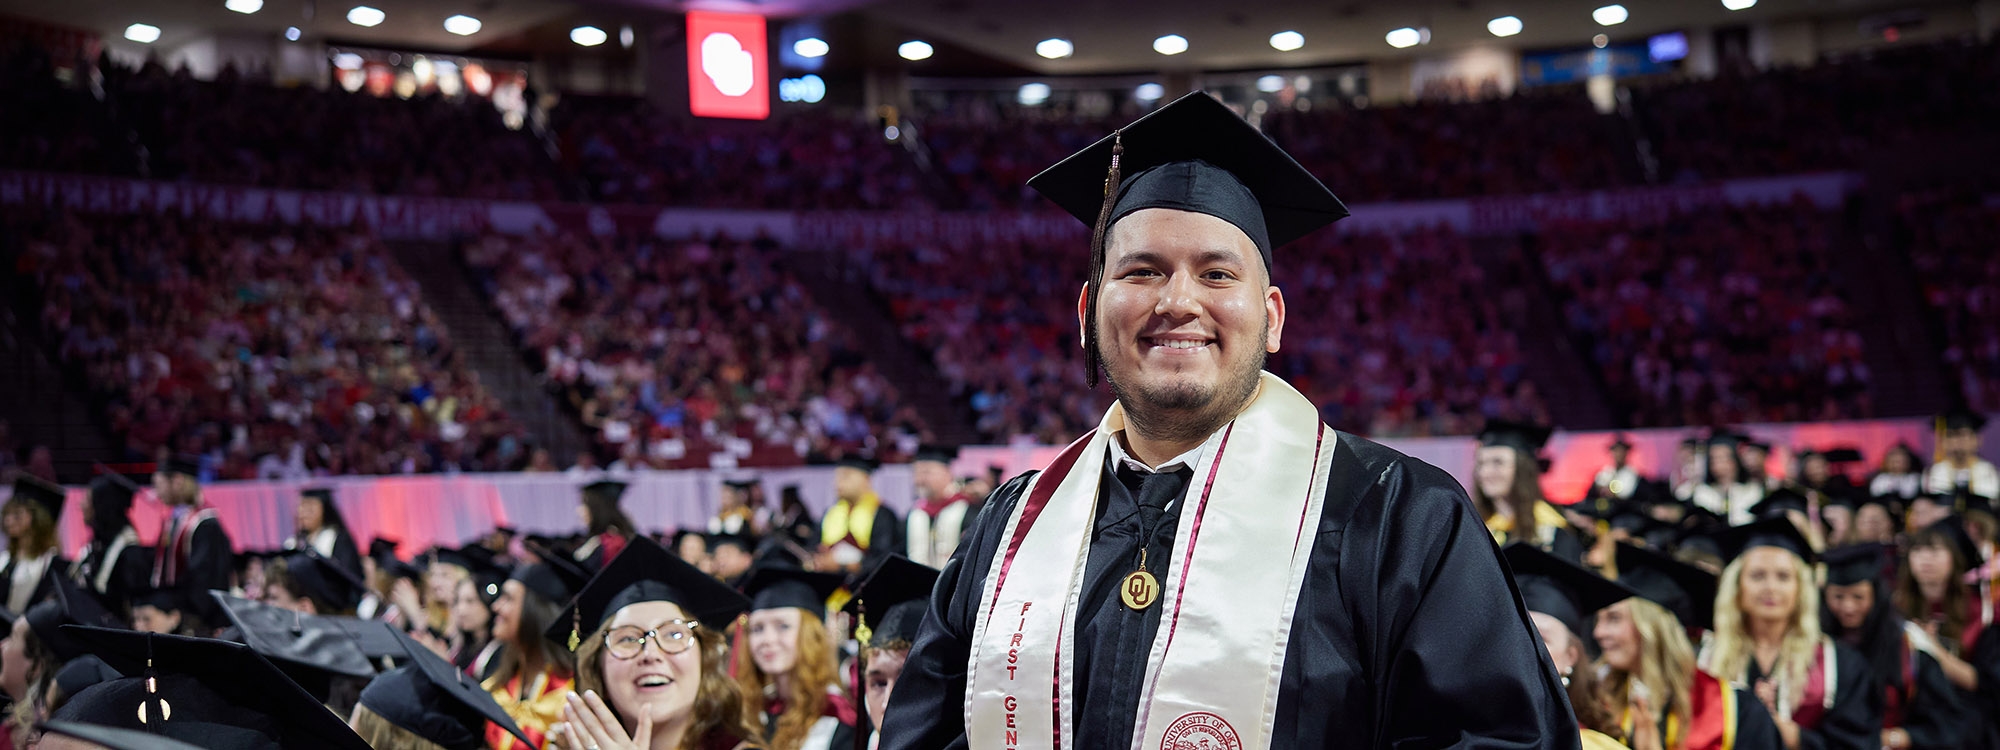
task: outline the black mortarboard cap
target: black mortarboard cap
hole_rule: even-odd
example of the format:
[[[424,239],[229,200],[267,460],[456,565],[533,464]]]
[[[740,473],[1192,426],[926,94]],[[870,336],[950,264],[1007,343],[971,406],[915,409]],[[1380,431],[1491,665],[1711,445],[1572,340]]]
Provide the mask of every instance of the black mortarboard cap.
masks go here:
[[[347,616],[322,616],[317,619],[331,624],[346,632],[365,656],[372,662],[386,659],[399,660],[405,658],[399,630],[385,621]]]
[[[312,498],[320,501],[325,504],[331,505],[333,501],[334,493],[331,488],[321,487],[314,487],[301,490],[300,495],[306,498]]]
[[[48,721],[38,726],[46,734],[57,735],[85,741],[109,750],[204,750],[201,747],[160,735],[136,730],[122,729],[68,721]]]
[[[1786,513],[1794,511],[1802,513],[1808,512],[1809,502],[1805,496],[1788,488],[1779,488],[1771,491],[1761,500],[1749,510],[1757,518],[1781,517]]]
[[[1822,453],[1830,465],[1837,465],[1861,462],[1865,460],[1862,450],[1851,446],[1842,446],[1828,449]]]
[[[1607,447],[1612,449],[1623,448],[1629,449],[1634,446],[1626,433],[1618,433],[1613,436],[1613,440]]]
[[[803,608],[817,618],[824,618],[826,601],[843,585],[844,578],[837,574],[812,572],[784,565],[765,564],[753,570],[743,585],[744,592],[752,598],[751,611],[757,611],[787,607]]]
[[[509,525],[499,525],[494,528],[495,532],[511,538],[518,535],[518,529]]]
[[[850,468],[872,473],[879,468],[880,462],[871,457],[863,454],[846,454],[834,461],[834,466]]]
[[[727,545],[737,547],[747,553],[754,553],[756,548],[755,541],[749,537],[741,534],[720,533],[704,534],[708,550],[712,553],[721,546]]]
[[[157,466],[160,473],[180,474],[192,477],[199,477],[200,469],[200,457],[191,455],[175,453],[169,456]]]
[[[24,614],[32,631],[59,661],[69,661],[90,652],[88,646],[77,641],[62,625],[83,625],[121,629],[125,624],[94,596],[52,567],[43,576],[50,587],[50,596],[29,608]]]
[[[524,543],[528,550],[540,558],[540,562],[518,565],[509,579],[517,581],[549,602],[558,606],[566,604],[587,582],[591,576],[572,560],[533,540],[529,540]]]
[[[519,739],[521,747],[533,746],[531,740],[477,681],[416,642],[398,633],[407,661],[405,665],[376,677],[360,694],[358,703],[388,722],[448,750],[478,750],[486,747],[485,728],[489,721]]]
[[[52,716],[51,721],[71,721],[126,729],[156,731],[171,738],[213,750],[284,748],[288,750],[366,750],[367,745],[337,717],[269,661],[245,645],[220,640],[68,626],[72,636],[126,677],[93,686],[73,698]],[[156,703],[162,700],[170,705],[164,718]],[[157,692],[148,690],[157,676]]]
[[[1894,547],[1876,543],[1862,543],[1849,545],[1827,550],[1822,556],[1822,560],[1827,566],[1827,584],[1846,586],[1872,580],[1880,581],[1894,552]]]
[[[1588,634],[1583,625],[1586,617],[1599,610],[1635,595],[1632,590],[1580,566],[1549,554],[1532,545],[1515,542],[1502,549],[1502,553],[1513,572],[1527,610],[1552,616],[1578,635]]]
[[[213,591],[212,595],[240,634],[243,643],[276,665],[302,687],[323,702],[330,693],[333,679],[339,677],[370,679],[377,673],[368,655],[348,630],[326,618],[295,612]]]
[[[750,599],[679,558],[649,538],[635,537],[621,554],[615,558],[583,588],[545,633],[550,640],[568,646],[572,635],[587,637],[622,608],[637,603],[658,601],[675,603],[692,619],[719,632],[750,607]]]
[[[1546,444],[1553,431],[1550,427],[1497,419],[1488,421],[1479,435],[1479,443],[1485,447],[1507,446],[1516,448],[1531,456],[1539,453]]]
[[[1938,421],[1940,428],[1946,431],[1965,430],[1979,431],[1983,429],[1989,419],[1982,413],[1961,407],[1947,411],[1938,417]]]
[[[1941,534],[1949,541],[1959,559],[1960,567],[1969,568],[1982,564],[1978,544],[1969,533],[1961,516],[1949,516],[1927,527],[1926,531]]]
[[[583,493],[604,498],[614,503],[621,497],[629,485],[625,481],[607,480],[598,480],[585,485],[580,489]]]
[[[856,589],[844,610],[856,618],[856,636],[864,646],[897,642],[914,642],[917,629],[921,623],[940,572],[900,555],[890,555],[882,559]]]
[[[1781,516],[1756,521],[1752,523],[1723,530],[1715,535],[1725,560],[1735,560],[1749,550],[1758,547],[1773,547],[1790,551],[1809,564],[1817,559],[1808,541],[1791,521]]]
[[[1716,537],[1716,532],[1720,529],[1702,528],[1689,529],[1681,535],[1674,546],[1678,551],[1698,553],[1709,555],[1726,562],[1720,541]]]
[[[922,445],[913,453],[912,461],[926,461],[943,463],[948,465],[956,459],[960,451],[956,446],[936,445]]]
[[[1712,627],[1714,602],[1719,577],[1697,567],[1678,561],[1656,551],[1620,543],[1616,551],[1616,562],[1620,583],[1631,589],[1640,597],[1659,605],[1669,611],[1687,628],[1708,629]]]
[[[149,606],[164,612],[177,612],[182,611],[187,607],[187,603],[181,591],[176,588],[148,588],[133,595],[130,601],[131,607]]]
[[[93,477],[89,488],[91,506],[101,519],[104,513],[111,513],[123,518],[128,514],[140,487],[122,474],[112,473],[104,473]]]
[[[12,499],[32,502],[44,508],[52,519],[60,520],[62,510],[66,500],[66,490],[61,486],[22,472],[15,478]]]
[[[120,678],[123,676],[98,657],[86,654],[63,664],[55,676],[55,681],[63,696],[73,696],[97,684]]]
[[[331,609],[321,614],[331,614],[354,608],[370,588],[353,572],[307,548],[284,557],[287,572],[298,585],[304,594]]]
[[[1734,448],[1747,439],[1746,435],[1726,430],[1719,430],[1710,436],[1706,442],[1711,446],[1719,445]]]
[[[1238,227],[1256,246],[1269,270],[1273,250],[1347,216],[1349,211],[1322,183],[1271,140],[1207,93],[1197,91],[1177,99],[1043,171],[1028,182],[1030,186],[1094,230],[1104,210],[1107,178],[1113,160],[1114,142],[1123,148],[1119,161],[1122,177],[1109,215],[1104,217],[1107,228],[1125,215],[1145,208],[1167,208],[1213,215]]]
[[[723,481],[723,485],[740,490],[747,490],[757,486],[761,480],[755,477],[741,478],[727,479]]]
[[[399,540],[383,537],[377,537],[369,542],[368,552],[369,556],[378,560],[386,557],[391,558],[396,557],[397,548],[400,544]]]

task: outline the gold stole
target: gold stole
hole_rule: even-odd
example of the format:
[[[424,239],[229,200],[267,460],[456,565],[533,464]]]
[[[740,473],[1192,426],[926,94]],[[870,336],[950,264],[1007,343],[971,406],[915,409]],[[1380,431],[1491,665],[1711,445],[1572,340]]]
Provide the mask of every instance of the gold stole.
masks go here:
[[[873,523],[877,516],[880,504],[880,497],[872,491],[863,496],[857,504],[842,499],[829,509],[822,525],[822,544],[829,547],[834,546],[850,535],[865,549],[870,546]]]

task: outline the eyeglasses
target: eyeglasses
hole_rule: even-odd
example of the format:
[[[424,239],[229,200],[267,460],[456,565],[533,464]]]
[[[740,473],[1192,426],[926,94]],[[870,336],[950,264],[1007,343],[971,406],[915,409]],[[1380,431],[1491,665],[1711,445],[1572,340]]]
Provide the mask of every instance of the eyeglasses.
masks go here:
[[[621,659],[635,658],[642,653],[648,641],[653,642],[663,654],[673,655],[685,652],[695,644],[695,629],[699,627],[699,623],[680,620],[671,620],[651,630],[646,630],[633,626],[620,627],[608,632],[605,637],[605,647],[612,656]]]

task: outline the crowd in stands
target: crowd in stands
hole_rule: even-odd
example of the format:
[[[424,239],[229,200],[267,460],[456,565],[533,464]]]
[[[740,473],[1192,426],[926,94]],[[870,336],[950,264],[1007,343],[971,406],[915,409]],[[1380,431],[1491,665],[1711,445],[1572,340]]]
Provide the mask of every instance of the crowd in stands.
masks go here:
[[[694,240],[670,241],[632,234],[604,238],[563,234],[521,238],[489,236],[465,245],[465,257],[530,360],[543,372],[551,389],[593,430],[597,453],[630,467],[708,466],[710,452],[732,452],[742,464],[797,463],[804,457],[862,450],[887,454],[908,451],[923,434],[922,420],[900,405],[894,386],[856,351],[853,335],[811,300],[805,287],[776,263],[781,249],[767,241]]]
[[[523,433],[460,360],[449,334],[424,304],[418,288],[379,241],[365,233],[288,227],[234,226],[171,216],[107,216],[20,209],[7,215],[9,227],[27,230],[16,268],[40,290],[39,323],[63,367],[86,382],[127,460],[150,460],[166,449],[205,456],[216,479],[505,469],[525,461]]]
[[[1870,416],[1869,371],[1862,356],[1862,341],[1829,267],[1832,218],[1801,198],[1797,203],[1747,208],[1723,207],[1686,212],[1658,221],[1556,221],[1544,226],[1535,239],[1543,267],[1558,296],[1570,331],[1585,343],[1627,425],[1640,426],[1819,420]]]
[[[1894,210],[1925,300],[1937,321],[1944,363],[1970,408],[1986,411],[2000,410],[2000,254],[1993,253],[1993,238],[2000,235],[2000,200],[1993,195],[1959,190],[1942,190],[1904,196]]]

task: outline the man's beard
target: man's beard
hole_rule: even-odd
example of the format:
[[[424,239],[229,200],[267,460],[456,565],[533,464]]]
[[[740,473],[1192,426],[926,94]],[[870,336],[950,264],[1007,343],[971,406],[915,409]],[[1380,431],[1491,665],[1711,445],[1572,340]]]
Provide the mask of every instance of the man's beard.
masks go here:
[[[1228,362],[1219,381],[1213,384],[1178,381],[1161,387],[1121,384],[1110,361],[1104,359],[1106,379],[1114,395],[1124,408],[1131,427],[1147,438],[1180,441],[1195,441],[1204,439],[1238,413],[1256,393],[1267,356],[1269,329],[1268,325],[1261,328],[1252,358],[1242,367],[1232,371]]]

